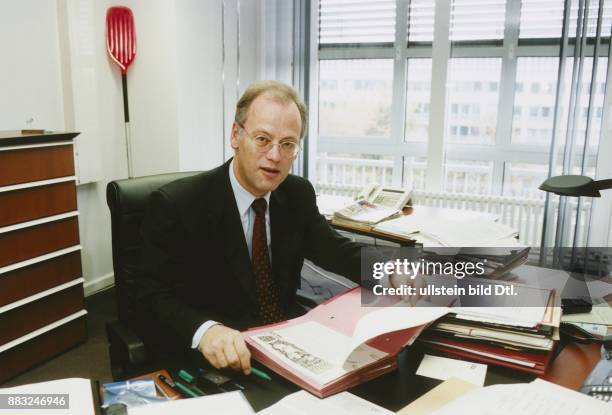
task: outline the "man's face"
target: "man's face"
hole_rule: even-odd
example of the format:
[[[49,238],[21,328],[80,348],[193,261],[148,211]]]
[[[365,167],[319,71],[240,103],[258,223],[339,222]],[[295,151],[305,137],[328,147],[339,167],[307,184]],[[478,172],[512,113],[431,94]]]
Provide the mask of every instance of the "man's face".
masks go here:
[[[275,145],[267,152],[261,152],[252,138],[259,136],[267,136],[277,143],[283,140],[292,140],[299,142],[301,127],[301,118],[296,104],[292,102],[285,103],[265,93],[256,98],[249,107],[247,119],[242,129],[235,121],[232,127],[231,144],[235,150],[234,169],[237,179],[244,188],[255,196],[261,196],[276,189],[287,176],[295,157],[285,157],[281,154],[279,146]]]

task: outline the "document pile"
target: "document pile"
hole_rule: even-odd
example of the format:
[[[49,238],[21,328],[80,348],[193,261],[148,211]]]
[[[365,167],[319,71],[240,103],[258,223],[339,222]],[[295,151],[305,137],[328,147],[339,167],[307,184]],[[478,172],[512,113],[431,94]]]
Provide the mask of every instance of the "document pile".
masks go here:
[[[497,222],[497,216],[492,214],[475,212],[444,208],[420,207],[416,206],[411,214],[379,223],[372,229],[377,232],[412,239],[416,242],[423,245],[425,253],[431,253],[438,256],[443,255],[449,256],[449,261],[476,262],[484,263],[485,268],[485,276],[492,278],[498,278],[527,261],[530,248],[519,243],[516,238],[518,234],[516,229]]]
[[[516,239],[518,233],[515,229],[497,222],[497,216],[492,214],[459,210],[455,209],[416,206],[411,214],[403,216],[377,224],[374,228],[375,231],[411,238],[427,247],[438,247],[442,246],[451,247],[508,247],[521,246]]]
[[[406,344],[411,344],[427,325],[448,312],[448,308],[440,307],[411,308],[407,307],[361,307],[361,288],[357,287],[333,298],[315,308],[303,316],[283,322],[249,330],[243,333],[253,357],[284,377],[317,396],[324,397],[337,393],[393,370],[397,365],[396,356]]]
[[[482,307],[470,306],[470,299],[464,300],[462,307],[454,307],[451,312],[430,326],[418,340],[428,348],[442,352],[453,357],[467,358],[476,361],[509,367],[518,370],[542,375],[550,362],[556,342],[559,338],[559,328],[561,316],[560,300],[555,290],[513,284],[518,299],[529,306],[513,306],[509,303],[504,305],[499,302],[503,299],[497,298],[498,307]]]

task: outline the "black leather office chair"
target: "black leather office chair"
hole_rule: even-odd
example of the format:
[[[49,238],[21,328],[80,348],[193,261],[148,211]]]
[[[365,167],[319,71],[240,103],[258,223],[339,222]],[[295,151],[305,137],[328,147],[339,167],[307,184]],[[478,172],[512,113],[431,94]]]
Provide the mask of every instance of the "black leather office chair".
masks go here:
[[[155,358],[145,345],[143,338],[146,338],[146,323],[140,319],[135,300],[135,286],[140,264],[141,237],[140,230],[145,208],[150,195],[153,191],[168,183],[181,178],[190,176],[199,172],[182,172],[156,175],[113,181],[107,185],[107,201],[111,215],[112,243],[112,252],[117,306],[118,320],[107,323],[106,328],[108,340],[112,374],[114,379],[124,379],[131,376],[141,374],[156,367]]]

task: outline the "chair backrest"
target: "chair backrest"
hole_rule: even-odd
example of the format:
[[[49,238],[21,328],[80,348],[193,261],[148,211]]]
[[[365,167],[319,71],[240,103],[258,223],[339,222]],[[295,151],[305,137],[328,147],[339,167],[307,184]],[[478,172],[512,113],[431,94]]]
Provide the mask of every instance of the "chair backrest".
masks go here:
[[[106,191],[107,201],[111,215],[112,253],[117,305],[117,309],[119,320],[131,326],[136,316],[134,297],[135,291],[134,287],[139,271],[142,240],[140,232],[141,225],[148,200],[151,193],[162,186],[175,180],[193,175],[200,172],[182,172],[156,175],[113,181],[108,183]]]

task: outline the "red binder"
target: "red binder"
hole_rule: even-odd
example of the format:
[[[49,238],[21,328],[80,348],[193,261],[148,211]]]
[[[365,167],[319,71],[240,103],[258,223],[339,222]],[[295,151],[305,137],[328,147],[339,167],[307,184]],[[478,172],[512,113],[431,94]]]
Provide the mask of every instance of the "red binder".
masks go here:
[[[324,397],[337,393],[393,370],[397,365],[396,356],[406,344],[412,343],[427,325],[447,312],[447,308],[367,307],[361,307],[361,289],[357,287],[333,298],[315,308],[303,316],[283,322],[247,330],[243,335],[251,351],[253,357],[280,375],[317,396]],[[339,359],[333,360],[331,354]]]

